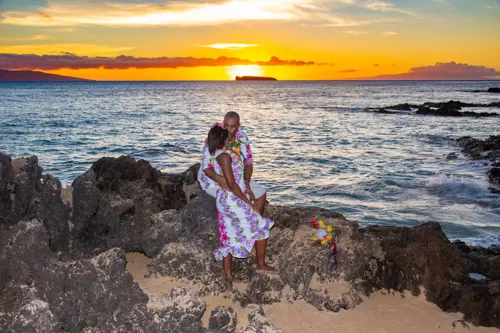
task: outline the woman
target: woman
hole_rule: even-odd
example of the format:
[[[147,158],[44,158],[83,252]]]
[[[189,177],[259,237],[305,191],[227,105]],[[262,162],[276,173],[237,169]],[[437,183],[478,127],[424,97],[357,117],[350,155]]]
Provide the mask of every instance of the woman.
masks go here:
[[[234,282],[240,281],[232,276],[232,257],[245,258],[249,256],[255,243],[257,260],[257,270],[276,271],[274,267],[268,265],[265,261],[266,248],[270,230],[275,222],[263,217],[255,211],[252,203],[249,199],[244,179],[244,165],[243,159],[237,149],[233,150],[226,149],[228,138],[228,131],[223,128],[223,124],[218,123],[210,129],[208,136],[208,150],[213,157],[209,166],[218,174],[223,174],[229,190],[217,189],[216,202],[218,214],[220,245],[214,252],[215,258],[223,261],[224,270],[228,279]]]

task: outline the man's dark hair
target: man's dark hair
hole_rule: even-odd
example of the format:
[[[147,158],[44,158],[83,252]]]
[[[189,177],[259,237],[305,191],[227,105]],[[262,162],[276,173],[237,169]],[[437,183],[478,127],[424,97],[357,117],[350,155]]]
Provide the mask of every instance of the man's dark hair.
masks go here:
[[[236,118],[240,123],[240,118],[239,114],[233,111],[228,111],[230,112],[227,112],[224,118],[224,119],[231,118]]]
[[[219,126],[215,126],[210,129],[210,130],[208,134],[208,148],[211,155],[213,155],[217,149],[224,147],[225,142],[228,137],[228,130],[220,127]]]

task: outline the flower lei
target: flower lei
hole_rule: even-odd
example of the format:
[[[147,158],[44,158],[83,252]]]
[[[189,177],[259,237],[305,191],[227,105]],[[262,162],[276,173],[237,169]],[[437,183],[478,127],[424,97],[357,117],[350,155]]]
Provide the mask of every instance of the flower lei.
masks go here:
[[[313,227],[312,232],[312,240],[317,243],[323,246],[329,246],[332,250],[332,255],[335,266],[337,263],[336,256],[336,252],[337,248],[334,240],[334,236],[333,227],[330,225],[326,225],[323,220],[316,220],[314,217],[311,222]]]
[[[234,142],[232,142],[228,143],[225,148],[227,150],[232,151],[242,158],[243,159],[243,163],[245,166],[252,163],[248,161],[252,158],[252,154],[248,153],[249,147],[248,143],[247,146],[247,157],[246,155],[245,157],[240,148],[242,143],[244,144],[241,140],[243,139],[242,135],[238,131],[237,138]]]

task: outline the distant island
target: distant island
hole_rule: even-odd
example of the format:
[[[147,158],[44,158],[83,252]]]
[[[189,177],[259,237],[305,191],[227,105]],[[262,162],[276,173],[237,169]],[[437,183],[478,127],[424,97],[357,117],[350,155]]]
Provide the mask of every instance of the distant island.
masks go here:
[[[236,76],[235,80],[238,81],[277,81],[277,79],[272,77],[251,76],[250,76]]]
[[[52,74],[36,71],[21,70],[17,71],[1,70],[0,68],[0,81],[91,81],[89,80],[74,77]]]

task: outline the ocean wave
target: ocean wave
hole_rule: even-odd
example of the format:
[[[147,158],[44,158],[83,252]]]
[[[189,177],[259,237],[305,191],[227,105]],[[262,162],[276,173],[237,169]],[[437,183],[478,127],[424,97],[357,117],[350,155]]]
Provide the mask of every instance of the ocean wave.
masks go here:
[[[462,177],[444,174],[439,174],[429,180],[425,186],[428,192],[444,200],[462,204],[467,204],[471,203],[483,206],[495,208],[500,204],[500,196],[491,193],[485,185],[469,178]]]

